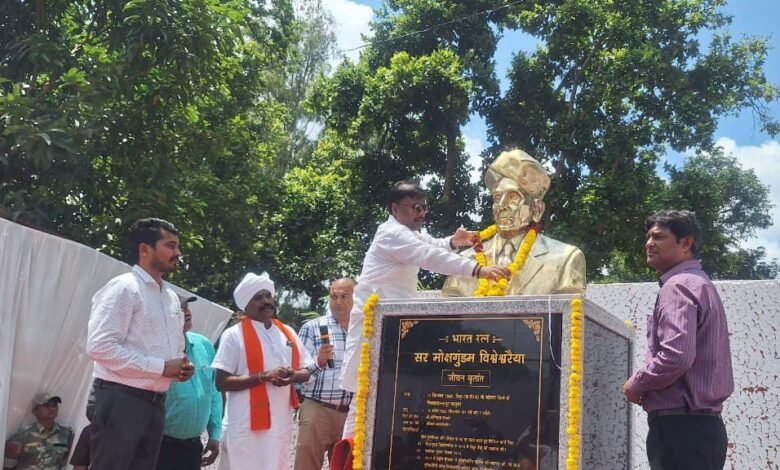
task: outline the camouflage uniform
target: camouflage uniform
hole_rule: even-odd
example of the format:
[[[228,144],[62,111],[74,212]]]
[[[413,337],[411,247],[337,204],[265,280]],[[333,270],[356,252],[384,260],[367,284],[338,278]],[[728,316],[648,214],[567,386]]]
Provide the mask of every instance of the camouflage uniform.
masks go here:
[[[17,470],[59,470],[65,466],[73,438],[73,430],[55,423],[54,428],[47,432],[40,423],[36,423],[18,432],[6,442],[5,467]]]

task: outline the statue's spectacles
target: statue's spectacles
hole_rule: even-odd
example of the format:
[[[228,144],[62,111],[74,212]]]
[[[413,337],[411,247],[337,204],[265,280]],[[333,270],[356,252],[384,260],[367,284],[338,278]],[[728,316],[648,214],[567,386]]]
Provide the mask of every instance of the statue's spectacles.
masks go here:
[[[417,214],[428,211],[428,207],[426,203],[422,203],[406,204],[398,203],[399,205],[409,207]]]

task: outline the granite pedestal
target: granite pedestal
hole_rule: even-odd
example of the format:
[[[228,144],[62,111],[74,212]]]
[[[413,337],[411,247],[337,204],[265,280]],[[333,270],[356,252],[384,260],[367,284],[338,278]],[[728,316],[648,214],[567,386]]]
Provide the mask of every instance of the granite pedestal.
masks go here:
[[[576,295],[487,298],[428,298],[380,301],[377,306],[371,343],[371,361],[364,462],[369,469],[493,469],[552,470],[565,468],[568,441],[566,430],[568,402],[570,302]],[[630,412],[622,393],[622,384],[629,374],[632,333],[625,324],[586,299],[583,303],[584,319],[584,370],[582,412],[582,469],[629,469],[630,441]]]

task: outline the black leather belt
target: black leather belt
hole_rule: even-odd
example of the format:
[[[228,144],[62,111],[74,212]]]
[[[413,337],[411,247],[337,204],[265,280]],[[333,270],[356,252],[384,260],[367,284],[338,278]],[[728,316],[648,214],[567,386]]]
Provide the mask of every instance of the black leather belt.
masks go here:
[[[94,388],[113,389],[124,391],[144,399],[158,406],[164,406],[166,399],[166,393],[162,392],[157,392],[141,389],[118,383],[104,380],[99,378],[94,378]]]
[[[166,441],[181,444],[186,444],[190,445],[195,444],[201,444],[201,440],[200,436],[191,438],[183,439],[176,438],[168,435],[163,435],[163,441]]]
[[[325,402],[308,397],[306,397],[306,400],[310,400],[324,407],[335,410],[339,412],[349,412],[349,405],[335,405]]]
[[[666,409],[650,411],[648,414],[648,421],[651,421],[659,417],[668,416],[717,416],[719,417],[722,413],[710,410],[692,410],[686,407],[680,408]]]

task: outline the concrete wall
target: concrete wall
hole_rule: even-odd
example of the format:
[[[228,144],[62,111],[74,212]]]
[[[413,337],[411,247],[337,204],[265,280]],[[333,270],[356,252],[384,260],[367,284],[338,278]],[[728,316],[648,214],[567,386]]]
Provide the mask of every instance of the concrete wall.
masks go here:
[[[735,392],[724,406],[724,416],[729,438],[729,448],[725,468],[730,470],[759,469],[780,469],[780,337],[780,281],[725,281],[716,283],[726,310],[729,324],[735,381]],[[622,320],[630,320],[636,329],[632,371],[642,364],[646,350],[646,318],[652,311],[658,289],[658,283],[637,283],[630,284],[589,285],[586,297]],[[631,469],[636,470],[649,470],[644,444],[647,431],[646,414],[638,407],[633,405]]]

